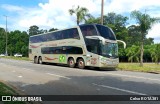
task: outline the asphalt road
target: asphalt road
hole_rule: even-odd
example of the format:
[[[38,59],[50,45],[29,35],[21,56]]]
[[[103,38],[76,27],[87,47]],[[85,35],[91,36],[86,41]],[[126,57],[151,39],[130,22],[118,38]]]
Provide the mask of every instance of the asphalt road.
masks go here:
[[[155,95],[160,95],[160,74],[143,73],[139,72],[119,71],[101,71],[89,69],[84,69],[84,70],[76,68],[69,68],[65,66],[52,65],[52,64],[48,65],[44,65],[34,64],[33,62],[27,61],[22,61],[6,59],[1,58],[0,61],[0,80],[4,81],[8,83],[24,93],[24,94],[31,95],[130,95],[128,96],[137,95],[141,95],[139,96],[148,95],[146,96]],[[123,101],[66,101],[53,101],[51,102],[43,102],[41,103],[52,104],[83,104],[116,104],[114,103],[123,104],[159,104],[160,102],[158,101]]]

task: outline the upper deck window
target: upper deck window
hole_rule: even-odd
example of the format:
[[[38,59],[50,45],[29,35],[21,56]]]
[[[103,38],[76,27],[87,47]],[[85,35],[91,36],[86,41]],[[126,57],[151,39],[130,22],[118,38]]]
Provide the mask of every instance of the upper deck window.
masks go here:
[[[81,26],[80,27],[80,28],[82,32],[83,36],[97,36],[97,32],[94,26],[95,25],[83,25]]]
[[[30,37],[30,43],[36,43],[49,41],[53,41],[58,40],[67,39],[71,38],[80,39],[79,34],[77,28],[71,28],[73,29],[69,29],[55,32],[45,34],[41,35],[34,36]]]
[[[116,40],[114,35],[115,34],[111,31],[112,30],[107,27],[100,25],[96,25],[98,31],[101,36],[107,39],[114,40]]]

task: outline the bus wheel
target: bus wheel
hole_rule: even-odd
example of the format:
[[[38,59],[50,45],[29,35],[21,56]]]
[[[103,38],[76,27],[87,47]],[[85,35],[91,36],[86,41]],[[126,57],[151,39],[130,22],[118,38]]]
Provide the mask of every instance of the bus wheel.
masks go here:
[[[85,67],[85,63],[83,59],[79,59],[78,62],[78,66],[80,69],[84,69]]]
[[[74,68],[75,67],[75,63],[73,58],[70,58],[68,61],[68,63],[69,67]]]
[[[42,59],[42,57],[39,57],[38,62],[39,64],[43,64]]]
[[[34,57],[34,63],[37,64],[37,57]]]

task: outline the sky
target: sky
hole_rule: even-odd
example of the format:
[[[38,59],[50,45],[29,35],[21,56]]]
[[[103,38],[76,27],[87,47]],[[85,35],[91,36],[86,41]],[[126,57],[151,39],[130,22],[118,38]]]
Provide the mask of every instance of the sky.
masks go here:
[[[56,28],[60,29],[72,27],[76,25],[76,20],[75,16],[70,16],[70,15],[68,11],[70,9],[75,8],[79,5],[81,7],[86,7],[89,11],[94,17],[99,17],[101,14],[101,0],[0,0],[0,27],[1,27],[5,28],[6,24],[6,15],[7,17],[7,23],[8,31],[12,31],[16,30],[27,31],[31,25],[36,25],[41,29],[45,29]],[[114,12],[121,15],[130,17],[130,16],[130,12],[134,10],[138,10],[144,13],[146,12],[148,14],[152,17],[160,17],[160,0],[104,0],[104,15],[110,12]],[[156,43],[160,43],[160,30],[159,32],[160,27],[160,23],[154,24],[151,30],[149,30],[147,37],[150,37],[154,38],[154,42]],[[133,24],[137,24],[130,18],[127,22],[129,22],[128,26]]]

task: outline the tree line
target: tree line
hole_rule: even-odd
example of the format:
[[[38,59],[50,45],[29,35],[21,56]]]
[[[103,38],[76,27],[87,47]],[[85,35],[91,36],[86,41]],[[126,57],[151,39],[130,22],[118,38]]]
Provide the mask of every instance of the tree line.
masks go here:
[[[129,18],[120,14],[117,14],[113,12],[104,15],[104,21],[103,25],[105,25],[113,29],[117,39],[125,41],[127,45],[127,49],[123,49],[123,45],[119,43],[119,54],[120,62],[141,62],[141,63],[141,67],[143,65],[142,63],[145,62],[154,62],[158,63],[160,60],[160,44],[154,44],[153,38],[147,38],[146,36],[148,32],[149,28],[150,30],[153,24],[159,21],[159,19],[157,18],[151,18],[150,15],[146,14],[147,13],[144,14],[138,11],[132,11],[130,16],[134,18],[132,19],[136,19],[138,25],[132,25],[127,27]],[[48,30],[41,29],[40,30],[38,26],[34,25],[32,27],[31,25],[27,31],[23,31],[17,30],[7,32],[8,38],[8,44],[7,42],[8,48],[7,46],[8,54],[11,56],[16,53],[20,53],[27,57],[28,55],[28,50],[29,36],[35,35],[48,32],[57,30],[57,28],[52,28]],[[96,17],[92,16],[86,8],[80,7],[78,6],[77,8],[73,9],[73,8],[69,10],[69,15],[74,15],[75,13],[76,18],[76,22],[78,26],[82,22],[87,24],[96,23],[100,24],[100,21],[101,17]],[[4,28],[0,27],[0,54],[5,53],[6,36],[6,32]]]
[[[35,35],[48,32],[57,30],[56,28],[52,28],[48,30],[39,29],[39,27],[35,25],[31,26],[30,26],[28,30],[29,31],[24,31],[16,30],[7,32],[7,48],[8,54],[9,56],[13,56],[14,54],[19,53],[23,55],[25,57],[29,56],[28,55],[28,48],[29,40],[29,36]],[[0,27],[0,54],[5,54],[6,44],[6,33],[5,29]]]

